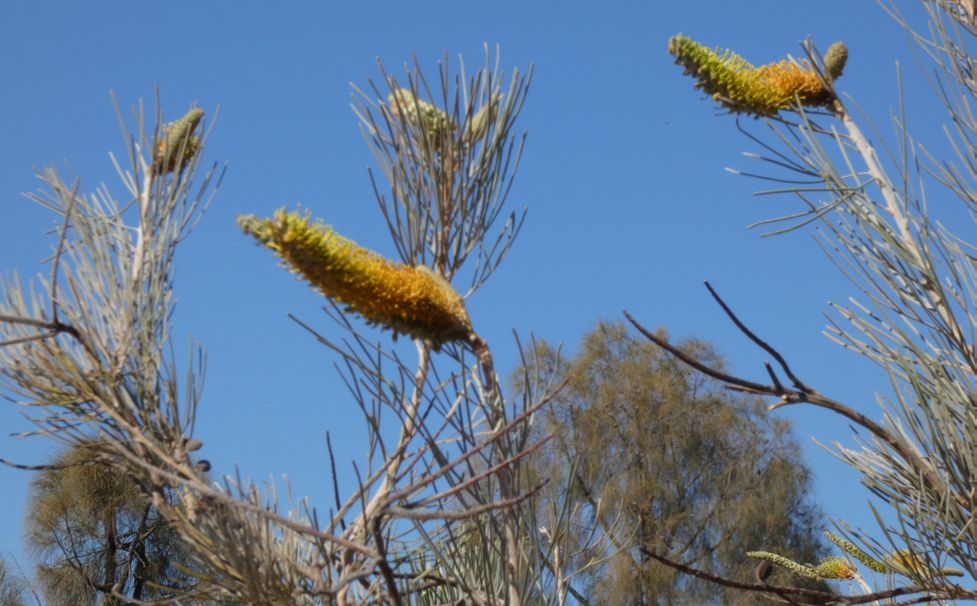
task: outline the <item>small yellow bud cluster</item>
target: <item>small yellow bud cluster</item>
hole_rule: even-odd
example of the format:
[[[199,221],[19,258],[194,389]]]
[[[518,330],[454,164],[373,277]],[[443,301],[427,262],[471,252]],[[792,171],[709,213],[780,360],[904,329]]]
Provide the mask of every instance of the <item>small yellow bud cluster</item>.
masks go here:
[[[685,70],[696,79],[696,87],[701,88],[730,111],[748,113],[764,116],[772,116],[781,110],[793,108],[798,104],[806,106],[824,106],[831,103],[833,95],[815,71],[805,64],[800,64],[791,60],[784,60],[759,67],[755,67],[740,56],[728,50],[720,51],[710,49],[682,34],[669,39],[668,51]],[[840,67],[834,67],[839,76],[845,59],[836,56],[832,61],[840,61]],[[838,55],[842,51],[835,51],[834,56]],[[847,59],[847,49],[843,56]]]
[[[181,118],[165,126],[160,139],[156,144],[153,156],[153,167],[155,173],[181,171],[186,165],[197,153],[200,147],[200,138],[194,135],[194,131],[202,119],[204,114],[203,110],[196,108],[190,110]]]
[[[823,559],[814,569],[822,579],[829,580],[845,580],[854,578],[857,574],[858,570],[853,564],[844,557],[836,556],[830,556]]]
[[[466,339],[471,331],[471,324],[461,298],[445,279],[426,267],[412,267],[391,261],[341,236],[325,223],[310,221],[309,215],[279,209],[272,218],[262,219],[251,216],[242,216],[237,220],[244,231],[275,252],[289,269],[297,273],[329,298],[346,306],[346,310],[356,312],[369,322],[415,338],[428,340],[436,348],[449,341]]]

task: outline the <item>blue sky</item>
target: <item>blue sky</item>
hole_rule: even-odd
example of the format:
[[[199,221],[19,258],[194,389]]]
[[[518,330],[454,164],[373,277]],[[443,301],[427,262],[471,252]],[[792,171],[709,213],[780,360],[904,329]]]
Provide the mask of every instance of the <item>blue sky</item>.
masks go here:
[[[208,349],[208,376],[197,432],[218,472],[234,469],[259,480],[288,474],[295,492],[326,506],[329,487],[324,432],[333,431],[341,465],[363,455],[360,413],[335,376],[331,355],[284,315],[289,311],[327,332],[333,328],[320,310],[320,297],[277,267],[272,257],[241,234],[233,221],[239,213],[267,214],[279,206],[302,204],[366,247],[391,252],[365,170],[373,164],[350,107],[350,82],[363,86],[378,74],[376,58],[397,74],[413,52],[430,75],[444,52],[479,66],[485,44],[500,45],[505,68],[536,69],[520,125],[529,131],[528,144],[509,204],[529,208],[528,220],[506,263],[468,305],[476,326],[492,344],[503,372],[517,363],[512,331],[566,343],[572,352],[581,335],[599,319],[620,319],[625,308],[648,326],[664,326],[675,336],[698,336],[714,342],[735,371],[762,380],[762,356],[728,322],[701,285],[708,278],[750,326],[783,351],[803,380],[877,418],[874,394],[888,384],[869,363],[840,350],[821,336],[827,300],[844,300],[853,293],[804,230],[771,240],[744,228],[753,221],[795,210],[791,199],[751,197],[764,184],[727,173],[722,168],[759,169],[740,153],[757,150],[686,78],[665,51],[667,39],[680,31],[710,45],[729,47],[758,64],[801,53],[798,41],[809,35],[823,49],[839,38],[848,44],[851,58],[839,88],[855,97],[887,137],[896,88],[896,59],[906,68],[906,90],[926,92],[905,34],[879,6],[866,0],[703,2],[205,2],[12,2],[0,6],[0,267],[33,276],[50,250],[53,218],[20,195],[39,188],[33,169],[51,164],[78,175],[86,192],[103,182],[122,195],[106,152],[123,147],[108,92],[114,90],[125,113],[142,97],[151,107],[158,84],[165,114],[173,120],[194,101],[211,115],[221,106],[207,156],[230,164],[217,199],[178,257],[176,344],[199,338]],[[830,515],[872,528],[866,493],[849,470],[811,442],[847,441],[851,431],[842,419],[799,406],[776,413],[793,421],[816,477],[816,497]],[[28,474],[0,467],[0,539],[0,553],[22,558],[20,532]],[[41,463],[47,444],[7,437],[27,427],[15,406],[0,405],[0,457]],[[932,120],[933,109],[911,100],[911,116]],[[908,16],[919,17],[918,2],[902,2]]]

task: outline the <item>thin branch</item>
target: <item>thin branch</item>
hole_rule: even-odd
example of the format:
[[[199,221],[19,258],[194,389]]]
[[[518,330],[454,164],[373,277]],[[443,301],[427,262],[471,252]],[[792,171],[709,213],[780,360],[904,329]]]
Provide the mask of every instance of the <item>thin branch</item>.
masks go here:
[[[769,353],[774,358],[797,389],[803,392],[812,391],[794,375],[786,361],[780,353],[760,338],[754,333],[743,323],[739,319],[731,309],[713,288],[709,282],[705,281],[705,286],[711,295],[738,329],[757,345]],[[776,384],[776,378],[774,380]]]
[[[826,397],[811,388],[803,391],[756,383],[725,373],[701,363],[667,341],[653,334],[636,321],[627,311],[623,314],[641,334],[691,367],[700,371],[727,384],[729,388],[754,394],[778,397],[782,399],[770,408],[777,408],[788,404],[808,403],[831,410],[851,420],[868,430],[902,457],[916,472],[920,474],[934,491],[941,495],[950,494],[950,489],[933,466],[918,453],[912,445],[898,438],[881,425],[873,421],[866,416],[839,402]],[[972,506],[963,495],[953,495],[955,502],[967,511],[972,511]]]
[[[67,207],[64,213],[64,220],[61,228],[52,263],[52,268],[50,281],[51,287],[50,294],[50,298],[52,310],[52,319],[55,324],[59,324],[59,310],[60,306],[58,302],[57,292],[58,286],[58,273],[61,259],[63,252],[72,213],[76,204],[76,199],[80,185],[80,179],[76,178],[70,194]]]
[[[403,518],[421,521],[432,520],[462,520],[471,519],[490,511],[502,509],[510,509],[533,496],[545,486],[547,482],[541,482],[530,490],[513,498],[503,499],[457,511],[429,510],[415,510],[408,508],[389,505],[383,508],[382,513],[388,514]]]
[[[387,559],[386,547],[387,541],[383,535],[381,525],[381,517],[373,518],[373,533],[377,546],[377,550],[380,556],[377,562],[388,588],[387,594],[392,602],[394,606],[402,606],[403,602],[394,577],[393,572]]]
[[[925,591],[932,591],[932,588],[914,585],[854,596],[846,596],[827,592],[795,587],[787,587],[753,583],[745,583],[726,578],[680,563],[642,547],[638,549],[644,554],[667,566],[684,573],[717,584],[739,590],[773,594],[787,599],[787,596],[796,596],[817,600],[817,604],[832,604],[855,605],[862,604],[883,599],[918,593]],[[970,599],[977,598],[977,592],[954,586],[951,591],[947,591],[947,595],[954,599]],[[933,599],[923,601],[935,601],[940,598],[933,596],[927,596]]]

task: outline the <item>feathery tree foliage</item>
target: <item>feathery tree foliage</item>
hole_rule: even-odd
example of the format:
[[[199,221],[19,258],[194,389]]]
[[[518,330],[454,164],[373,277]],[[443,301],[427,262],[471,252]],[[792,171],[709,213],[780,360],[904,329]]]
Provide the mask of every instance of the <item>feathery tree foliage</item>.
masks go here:
[[[0,606],[25,606],[27,602],[24,599],[25,589],[23,581],[11,573],[5,560],[0,559]]]
[[[684,576],[640,553],[640,546],[718,574],[746,581],[753,577],[754,565],[744,554],[760,545],[803,561],[818,561],[823,554],[822,516],[809,500],[810,480],[787,422],[768,415],[759,401],[727,393],[718,381],[691,369],[643,338],[628,333],[623,323],[600,323],[584,337],[579,353],[570,360],[560,360],[559,349],[539,342],[536,362],[545,366],[532,371],[553,374],[566,384],[543,414],[538,430],[555,436],[537,457],[539,474],[552,480],[544,491],[543,507],[560,508],[583,504],[600,528],[619,538],[601,555],[606,562],[581,574],[583,591],[592,605],[625,606],[636,604],[753,604],[766,600]],[[687,354],[721,367],[721,360],[706,343],[689,340],[680,346]],[[563,551],[579,552],[581,537],[568,536]],[[827,592],[825,583],[813,581],[805,586]],[[780,574],[772,575],[771,584],[783,580]]]
[[[973,109],[977,90],[977,61],[974,57],[977,5],[971,0],[923,0],[929,22],[924,29],[906,21],[895,2],[886,5],[931,62],[928,77],[948,124],[940,135],[951,152],[950,159],[933,155],[939,144],[925,145],[908,132],[905,105],[900,97],[893,119],[895,145],[871,142],[838,89],[849,53],[843,43],[834,43],[822,57],[811,42],[804,44],[805,60],[788,59],[757,67],[731,51],[713,50],[681,34],[670,40],[668,50],[702,90],[730,112],[762,119],[746,134],[762,149],[757,155],[775,189],[762,192],[787,194],[799,202],[799,212],[759,223],[779,234],[813,224],[823,248],[860,293],[847,304],[833,304],[829,336],[845,348],[864,356],[888,372],[889,385],[880,387],[881,422],[803,381],[778,351],[745,325],[710,286],[709,291],[742,333],[773,358],[761,380],[731,375],[707,360],[685,354],[665,338],[632,321],[644,336],[696,369],[725,383],[732,390],[773,398],[771,410],[798,404],[814,405],[841,414],[860,429],[855,448],[835,443],[835,454],[862,474],[862,482],[889,508],[876,529],[850,529],[842,520],[828,537],[843,552],[814,566],[768,550],[752,550],[748,555],[804,577],[848,579],[859,584],[865,593],[839,598],[789,586],[769,587],[708,574],[645,546],[642,552],[677,569],[732,587],[771,594],[803,604],[919,603],[977,599],[972,583],[977,577],[977,492],[974,488],[977,456],[977,346],[975,342],[977,278],[972,224],[940,220],[951,215],[944,201],[955,201],[973,219],[977,218],[977,120]],[[865,576],[880,575],[874,592]]]
[[[97,452],[89,443],[62,452],[54,458],[50,466],[34,477],[31,484],[25,534],[28,546],[38,557],[34,575],[48,605],[121,604],[128,600],[150,600],[171,593],[164,588],[191,584],[182,568],[188,560],[185,548],[129,475],[97,462]]]

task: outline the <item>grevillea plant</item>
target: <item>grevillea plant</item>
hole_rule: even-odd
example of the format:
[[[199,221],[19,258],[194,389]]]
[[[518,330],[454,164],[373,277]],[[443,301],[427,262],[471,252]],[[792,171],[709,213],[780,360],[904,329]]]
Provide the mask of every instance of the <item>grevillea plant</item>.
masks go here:
[[[580,569],[595,565],[586,552],[552,554],[568,527],[588,524],[579,507],[538,520],[529,504],[541,483],[523,465],[537,446],[528,429],[532,414],[548,401],[556,386],[529,375],[511,400],[502,393],[491,350],[464,306],[501,264],[521,227],[524,211],[508,210],[507,200],[525,136],[514,128],[530,79],[517,71],[506,78],[486,49],[485,66],[470,74],[441,62],[433,88],[415,65],[400,79],[382,70],[380,82],[354,91],[354,106],[365,138],[380,166],[372,189],[398,258],[388,259],[354,243],[307,213],[280,210],[269,218],[241,217],[240,226],[316,289],[333,321],[321,330],[299,321],[335,353],[369,432],[369,453],[355,468],[357,488],[336,496],[327,513],[304,500],[280,503],[275,489],[236,478],[213,481],[202,438],[193,436],[202,364],[179,374],[169,349],[174,253],[210,199],[223,172],[215,165],[200,175],[206,144],[203,110],[193,108],[181,118],[147,129],[140,111],[133,134],[125,133],[129,164],[115,163],[126,192],[119,200],[107,187],[88,195],[50,169],[40,174],[50,189],[34,199],[62,217],[50,277],[28,290],[15,278],[0,278],[0,388],[29,407],[38,433],[71,444],[85,444],[93,459],[129,476],[191,552],[193,586],[173,588],[174,603],[227,603],[309,605],[563,604],[569,581]],[[390,334],[410,337],[418,358],[410,364]]]
[[[725,109],[763,119],[762,127],[772,132],[771,143],[751,133],[751,140],[763,146],[763,154],[753,154],[774,172],[766,177],[801,204],[800,212],[759,222],[776,235],[815,223],[823,246],[860,293],[849,305],[833,304],[828,337],[886,370],[890,382],[879,389],[882,419],[829,396],[801,379],[777,348],[760,338],[707,283],[711,295],[744,335],[771,357],[761,380],[736,376],[682,353],[680,349],[632,320],[638,331],[689,365],[722,381],[731,389],[772,398],[771,410],[798,404],[814,405],[840,414],[860,430],[856,448],[835,443],[835,454],[861,474],[863,484],[889,509],[877,515],[877,529],[853,529],[842,523],[827,537],[869,573],[882,577],[874,591],[852,560],[840,555],[817,564],[800,564],[787,555],[758,551],[748,554],[761,560],[756,579],[763,581],[772,563],[805,576],[854,580],[865,592],[849,596],[831,596],[795,587],[749,584],[717,577],[653,553],[646,554],[680,570],[724,584],[775,595],[792,603],[836,604],[945,602],[977,599],[977,590],[950,577],[977,579],[977,471],[977,417],[974,413],[977,396],[977,270],[972,252],[977,241],[971,222],[943,222],[933,212],[935,198],[957,202],[973,218],[977,217],[977,111],[977,61],[973,52],[977,20],[973,2],[924,0],[930,23],[924,35],[911,27],[894,4],[888,8],[933,62],[934,90],[948,121],[944,133],[957,158],[939,159],[905,130],[907,117],[900,113],[893,120],[898,139],[897,153],[883,155],[865,135],[835,87],[849,57],[848,48],[837,42],[822,57],[811,43],[804,44],[805,58],[755,67],[731,51],[713,51],[684,36],[673,37],[667,49],[698,86]]]

